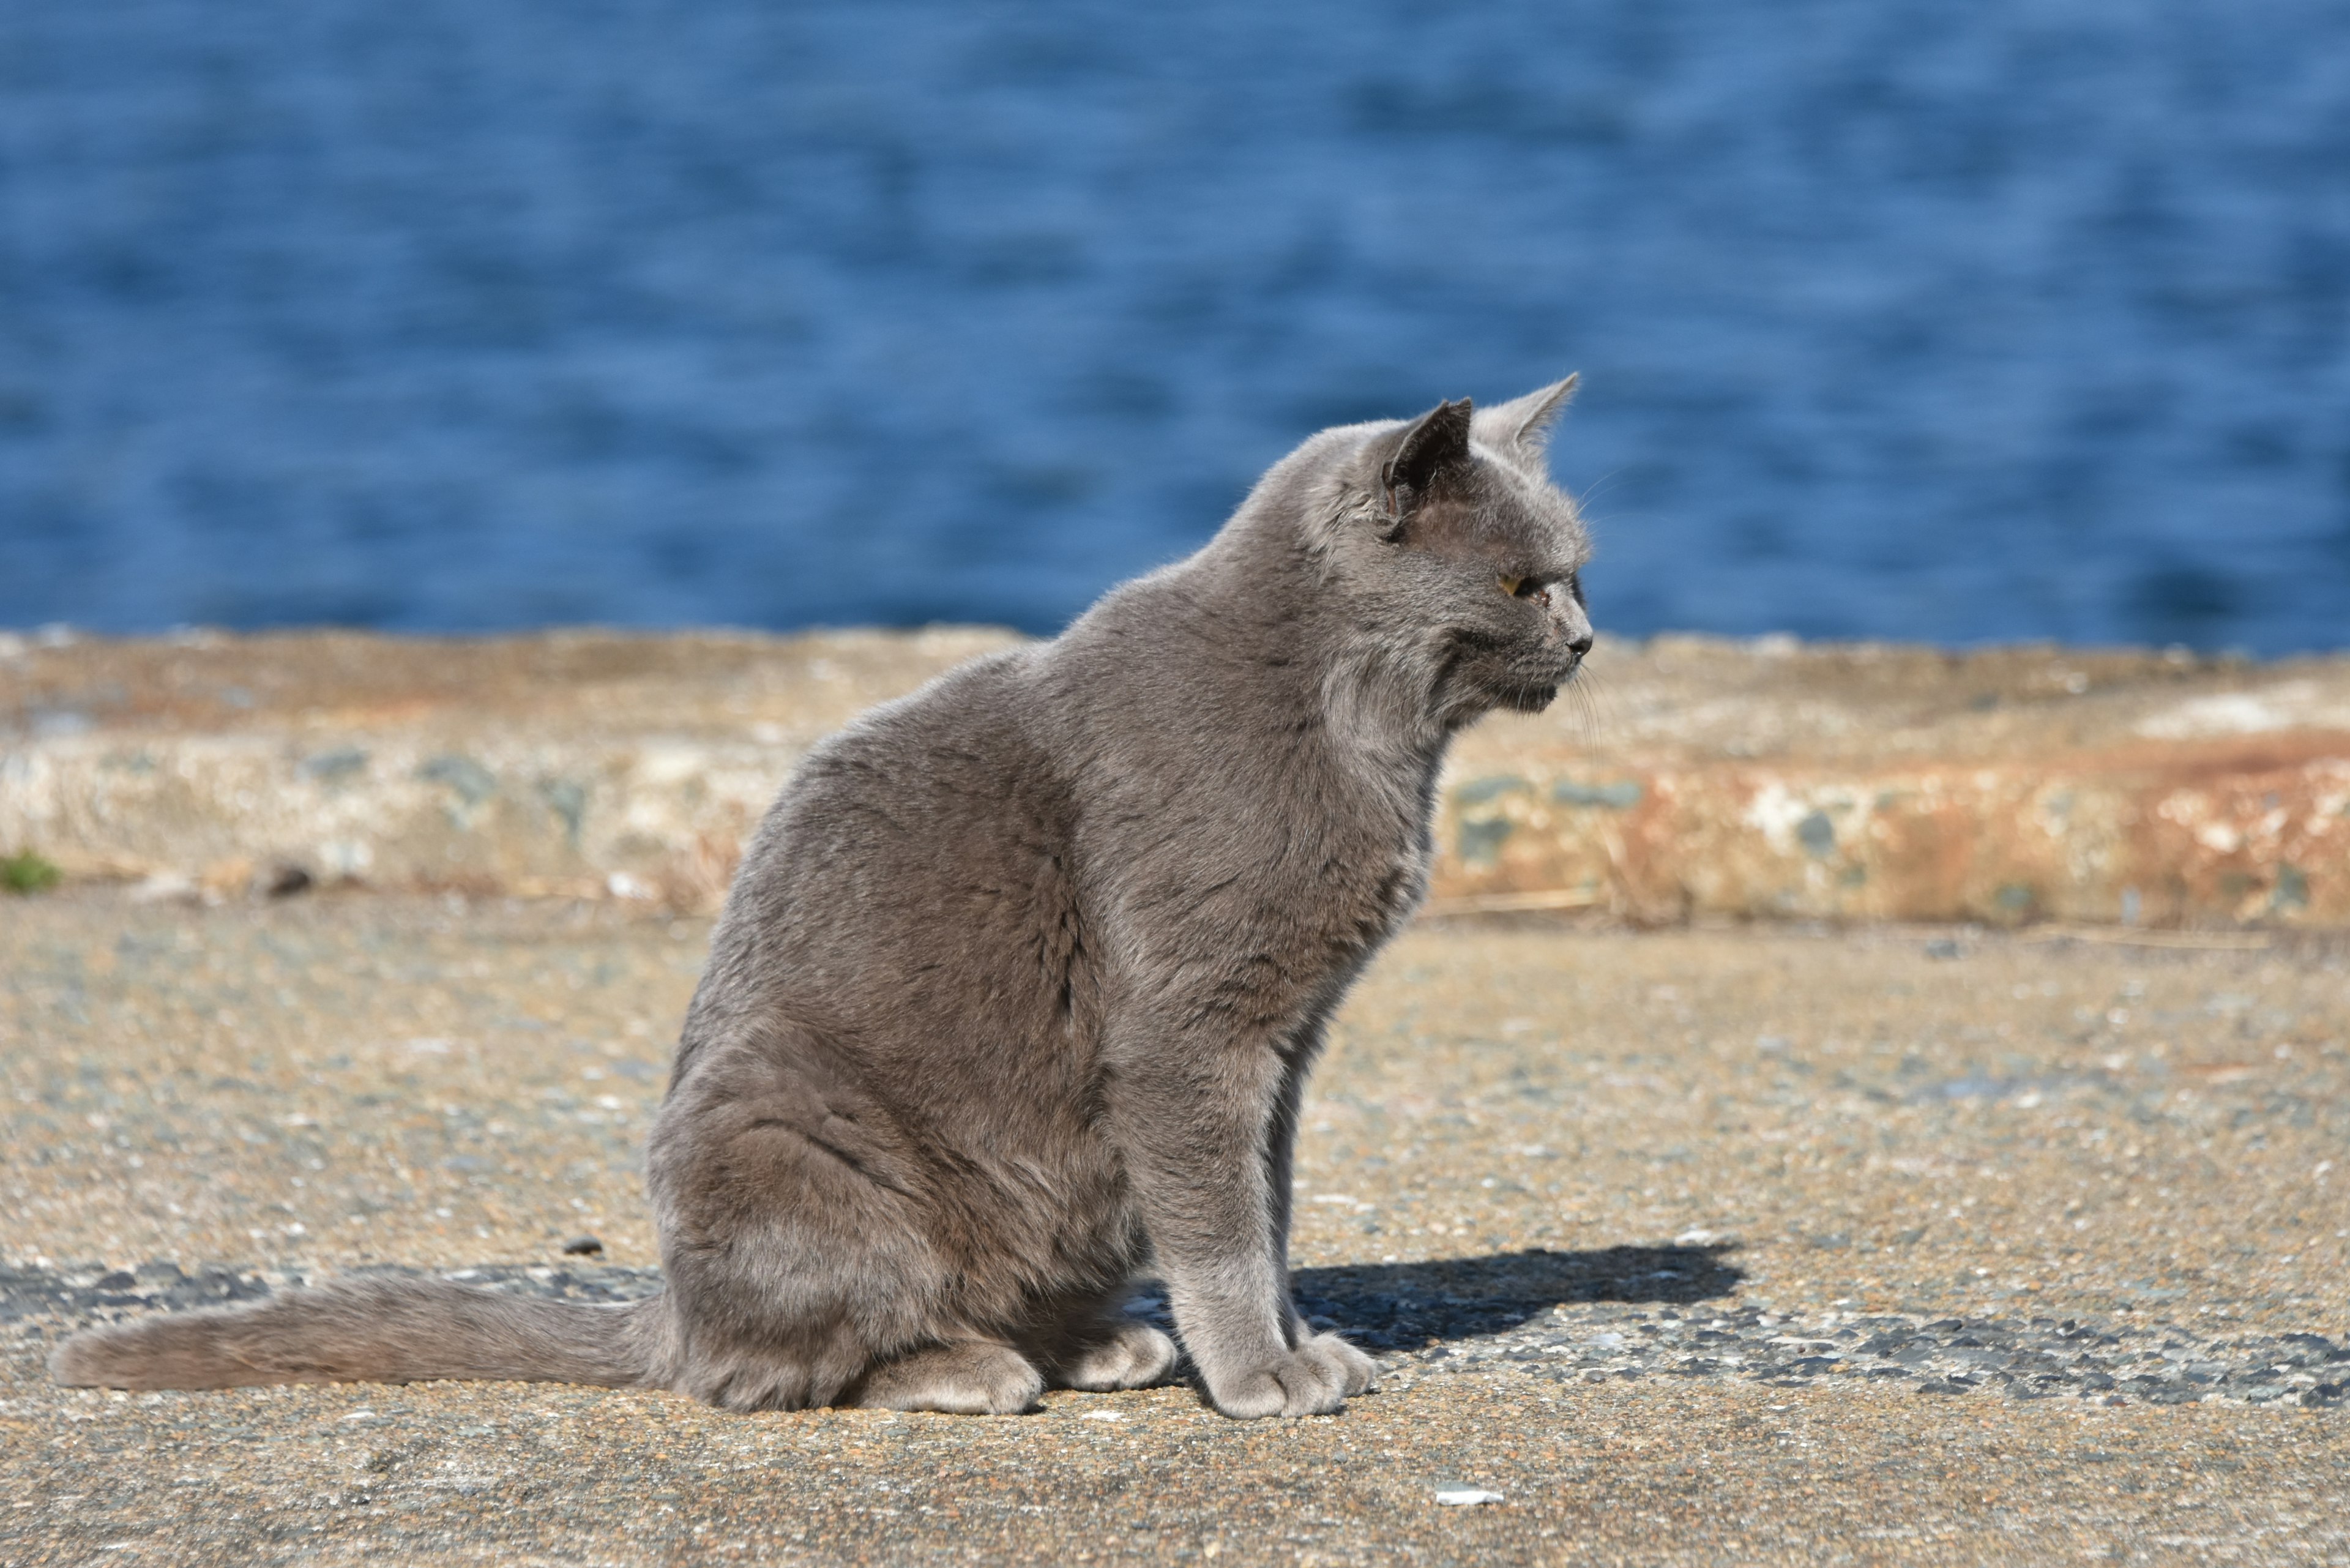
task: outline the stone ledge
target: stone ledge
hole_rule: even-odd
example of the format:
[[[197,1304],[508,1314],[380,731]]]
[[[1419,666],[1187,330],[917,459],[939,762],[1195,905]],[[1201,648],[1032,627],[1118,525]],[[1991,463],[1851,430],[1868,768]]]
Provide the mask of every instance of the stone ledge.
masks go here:
[[[1546,716],[1490,720],[1464,737],[1446,778],[1431,909],[1450,913],[1591,909],[1643,924],[1702,917],[2095,922],[2160,928],[2350,925],[2350,657],[2261,663],[2140,651],[2007,648],[1960,654],[1908,647],[1665,638],[1602,646],[1583,685]],[[908,633],[629,635],[584,630],[494,639],[394,639],[344,632],[42,643],[0,635],[0,854],[33,850],[74,877],[130,879],[152,895],[215,898],[330,882],[519,895],[621,898],[707,909],[722,893],[745,833],[806,747],[863,709],[1013,637],[983,628]]]

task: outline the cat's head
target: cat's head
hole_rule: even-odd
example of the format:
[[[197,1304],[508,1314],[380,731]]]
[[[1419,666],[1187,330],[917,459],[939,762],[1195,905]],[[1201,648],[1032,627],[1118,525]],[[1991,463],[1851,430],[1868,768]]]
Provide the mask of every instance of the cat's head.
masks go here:
[[[1577,383],[1572,377],[1512,401],[1479,410],[1467,400],[1441,404],[1416,421],[1379,430],[1359,449],[1349,482],[1352,516],[1335,554],[1362,613],[1412,635],[1440,660],[1434,696],[1451,723],[1499,708],[1538,712],[1576,671],[1593,639],[1579,575],[1590,554],[1586,532],[1573,500],[1550,483],[1544,455],[1548,432]]]

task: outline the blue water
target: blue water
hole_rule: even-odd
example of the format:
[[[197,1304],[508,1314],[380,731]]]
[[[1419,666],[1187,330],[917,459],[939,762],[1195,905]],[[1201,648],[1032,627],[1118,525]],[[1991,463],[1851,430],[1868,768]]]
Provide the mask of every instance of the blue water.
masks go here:
[[[62,620],[109,630],[339,622],[405,629],[993,620],[1048,631],[1115,579],[1190,550],[1265,464],[1321,424],[1520,391],[1579,368],[1586,387],[1555,450],[1559,478],[1587,495],[1601,546],[1588,586],[1603,629],[2188,643],[2278,651],[2350,643],[2350,8],[2334,0],[1588,0],[1585,3],[780,4],[774,0],[12,0],[0,10],[0,625]]]

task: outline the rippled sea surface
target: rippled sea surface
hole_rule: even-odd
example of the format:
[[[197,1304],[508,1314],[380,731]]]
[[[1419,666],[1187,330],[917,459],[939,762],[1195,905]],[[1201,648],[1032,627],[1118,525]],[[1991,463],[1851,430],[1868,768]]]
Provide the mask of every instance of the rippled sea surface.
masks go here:
[[[1192,549],[1265,465],[1315,427],[1586,375],[1555,462],[1598,521],[1591,596],[1602,628],[1914,638],[2173,641],[2277,651],[2350,643],[2350,8],[2334,2],[1597,0],[1482,6],[1199,0],[1190,5],[419,0],[16,0],[0,10],[0,625],[61,619],[109,630],[340,621],[390,628],[989,621],[1051,630],[1112,581]]]

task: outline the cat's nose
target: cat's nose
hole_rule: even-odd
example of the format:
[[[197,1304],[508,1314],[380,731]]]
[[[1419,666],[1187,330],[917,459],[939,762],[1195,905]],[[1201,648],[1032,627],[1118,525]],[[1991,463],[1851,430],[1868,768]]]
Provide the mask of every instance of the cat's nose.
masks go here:
[[[1569,650],[1578,660],[1594,647],[1594,628],[1581,605],[1571,600],[1554,607],[1553,635],[1558,638],[1559,645]]]

